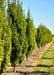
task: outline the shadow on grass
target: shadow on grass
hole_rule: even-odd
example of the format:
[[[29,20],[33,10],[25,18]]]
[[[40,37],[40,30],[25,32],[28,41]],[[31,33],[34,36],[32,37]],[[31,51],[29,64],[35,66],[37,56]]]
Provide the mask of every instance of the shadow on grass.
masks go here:
[[[39,64],[41,65],[37,65],[37,67],[49,67],[47,68],[51,67],[54,67],[54,65],[43,65]]]
[[[37,66],[32,66],[28,65],[28,66],[26,64],[26,67],[36,67]]]
[[[54,67],[54,65],[43,65],[39,64],[36,66],[29,66],[31,65],[27,66],[26,64],[26,67],[49,67],[47,68],[52,67]]]
[[[40,59],[54,59],[54,58],[49,58],[43,57]]]
[[[16,71],[16,73],[20,73],[24,75],[37,75],[35,74],[39,75],[37,74],[42,75],[51,75],[51,73],[42,71],[38,71],[30,72],[26,72]]]
[[[8,71],[4,73],[20,73],[20,75],[22,74],[23,75],[52,75],[50,74],[54,75],[54,73],[46,72],[42,71],[38,71],[28,72],[17,71],[15,72],[11,71]]]

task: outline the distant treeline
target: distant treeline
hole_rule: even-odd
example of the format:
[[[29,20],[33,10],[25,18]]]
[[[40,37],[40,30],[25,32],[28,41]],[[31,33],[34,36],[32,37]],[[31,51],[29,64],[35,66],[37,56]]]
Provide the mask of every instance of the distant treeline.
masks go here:
[[[51,31],[44,26],[42,25],[40,25],[37,30],[37,35],[36,40],[38,47],[44,46],[46,44],[52,41],[52,35]]]
[[[54,35],[52,35],[53,36],[54,38]]]
[[[9,63],[11,63],[12,66],[14,66],[14,70],[15,72],[15,68],[18,63],[20,65],[23,61],[25,57],[28,59],[28,55],[29,57],[34,49],[35,47],[36,49],[36,43],[38,47],[40,47],[52,41],[52,35],[51,31],[44,26],[40,25],[37,29],[34,28],[33,19],[31,17],[30,13],[30,9],[28,9],[27,18],[26,15],[25,16],[24,11],[22,5],[23,2],[19,1],[21,0],[12,0],[12,2],[9,1],[11,0],[1,0],[0,3],[0,73],[5,72],[7,68]],[[5,9],[6,5],[8,6],[7,11]],[[8,15],[6,18],[6,14]],[[6,2],[8,3],[5,3]]]

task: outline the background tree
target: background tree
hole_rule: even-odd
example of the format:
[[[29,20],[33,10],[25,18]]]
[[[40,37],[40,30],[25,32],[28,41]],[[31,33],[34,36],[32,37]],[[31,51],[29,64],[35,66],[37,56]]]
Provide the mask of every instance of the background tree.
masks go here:
[[[37,36],[36,40],[38,47],[44,46],[46,44],[52,41],[52,34],[50,30],[45,27],[45,26],[40,24],[40,26],[38,28],[37,32]]]
[[[32,52],[35,46],[35,39],[34,28],[33,21],[30,16],[30,8],[28,11],[26,22],[27,20],[27,28],[26,32],[28,41],[28,51],[27,49],[26,57],[30,56],[30,55]]]

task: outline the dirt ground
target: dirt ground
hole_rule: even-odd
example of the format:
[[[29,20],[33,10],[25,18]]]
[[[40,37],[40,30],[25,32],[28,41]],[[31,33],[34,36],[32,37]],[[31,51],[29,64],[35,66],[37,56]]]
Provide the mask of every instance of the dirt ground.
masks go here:
[[[40,59],[45,51],[47,50],[52,43],[53,42],[46,44],[48,45],[43,46],[40,48],[34,49],[31,55],[28,59],[27,61],[26,58],[24,60],[20,66],[17,65],[16,68],[16,73],[13,72],[13,67],[10,66],[12,65],[9,65],[7,71],[6,72],[1,74],[2,75],[28,75],[26,73],[30,72],[34,72],[36,68],[36,66],[40,61]]]

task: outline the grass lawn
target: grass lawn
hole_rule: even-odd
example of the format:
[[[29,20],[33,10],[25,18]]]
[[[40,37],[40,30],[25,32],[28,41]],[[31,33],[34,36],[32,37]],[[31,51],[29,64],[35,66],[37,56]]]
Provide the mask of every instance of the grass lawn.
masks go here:
[[[37,66],[37,67],[36,71],[40,73],[50,73],[54,73],[54,41],[45,53],[44,53],[40,61],[40,62]],[[54,75],[54,74],[51,74],[53,75]]]

